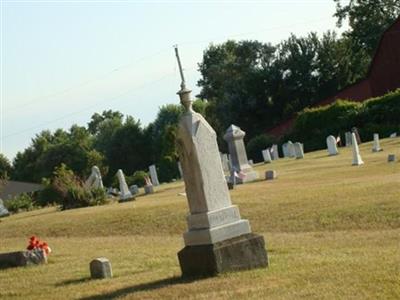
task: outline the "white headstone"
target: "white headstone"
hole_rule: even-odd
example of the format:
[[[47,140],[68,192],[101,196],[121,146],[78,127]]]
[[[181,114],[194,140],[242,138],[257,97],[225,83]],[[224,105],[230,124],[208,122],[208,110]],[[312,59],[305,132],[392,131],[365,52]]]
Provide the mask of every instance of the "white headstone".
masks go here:
[[[159,184],[156,168],[157,167],[153,164],[154,165],[149,166],[149,170],[152,183],[153,186],[158,186]]]
[[[397,132],[395,132],[389,135],[391,136],[388,137],[392,138],[396,138],[397,136]]]
[[[263,150],[262,151],[262,155],[265,163],[271,163],[272,161],[269,150],[267,149]]]
[[[360,155],[359,149],[355,133],[352,133],[352,146],[353,160],[352,165],[360,165],[364,164],[364,163]]]
[[[380,146],[379,135],[380,134],[375,133],[374,132],[373,138],[374,138],[372,151],[375,152],[383,151],[382,150]]]
[[[294,144],[290,141],[288,141],[287,144],[288,151],[288,155],[291,159],[292,158],[296,157],[294,146]]]
[[[249,165],[246,152],[245,146],[243,140],[245,132],[235,125],[231,125],[227,130],[224,136],[224,140],[227,141],[231,160],[232,166],[232,171],[242,174],[241,178],[236,183],[241,183],[253,181],[258,178],[258,173],[254,171],[252,167]]]
[[[116,174],[119,182],[120,195],[120,199],[125,200],[133,197],[127,185],[123,171],[120,169],[119,169]]]
[[[223,153],[221,153],[220,156],[221,156],[221,160],[224,172],[229,172],[230,170],[229,166],[229,162],[228,155]]]
[[[279,154],[278,145],[274,144],[272,147],[272,153],[271,151],[272,157],[273,160],[278,160],[279,158]]]
[[[288,143],[284,143],[282,146],[282,149],[283,155],[285,158],[289,157]]]
[[[0,199],[0,217],[2,217],[9,216],[10,214],[6,207],[5,207],[2,199]]]
[[[330,156],[339,154],[338,153],[337,145],[336,140],[334,136],[331,135],[326,138],[327,149]]]
[[[304,158],[304,153],[302,144],[298,142],[296,142],[295,144],[294,142],[294,147],[296,159],[300,159]]]
[[[93,166],[92,168],[92,172],[88,179],[86,180],[85,185],[86,188],[103,188],[103,184],[101,174],[99,169],[97,166]]]
[[[346,132],[345,135],[345,145],[346,147],[350,147],[352,144],[352,133],[350,132]]]

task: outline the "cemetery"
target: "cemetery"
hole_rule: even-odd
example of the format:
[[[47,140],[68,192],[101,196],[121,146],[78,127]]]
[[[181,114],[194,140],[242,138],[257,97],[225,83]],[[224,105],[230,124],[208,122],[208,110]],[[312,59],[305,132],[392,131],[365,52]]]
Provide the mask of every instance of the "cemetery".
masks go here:
[[[340,31],[311,32],[302,38],[293,33],[286,40],[273,44],[267,41],[228,39],[220,44],[209,40],[207,48],[201,48],[202,60],[195,63],[199,77],[195,87],[189,62],[195,56],[188,45],[197,45],[199,41],[183,42],[185,60],[181,61],[178,44],[174,44],[174,73],[132,88],[130,71],[146,61],[136,72],[135,82],[160,72],[167,64],[160,51],[153,55],[143,37],[133,39],[148,56],[113,69],[96,89],[105,99],[103,113],[93,112],[87,124],[75,118],[68,128],[49,125],[95,108],[91,105],[43,124],[12,133],[2,134],[5,122],[2,98],[0,107],[0,299],[73,299],[88,300],[111,299],[400,299],[400,36],[400,7],[397,2],[349,1],[334,0],[334,18]],[[92,33],[81,38],[116,59],[125,56],[120,50],[131,51],[127,39],[118,51],[109,39],[99,48]],[[143,102],[136,101],[132,112],[134,94],[148,84],[153,94],[171,99],[157,107],[142,93]],[[43,130],[17,143],[25,150],[3,150],[3,140],[39,129]],[[47,95],[50,100],[76,92],[72,87]],[[77,87],[93,92],[94,79],[81,82]],[[165,26],[165,32],[149,34],[156,45],[170,28]],[[151,103],[152,121],[139,119]],[[47,75],[44,59],[39,59],[44,68],[37,74],[38,82]],[[129,108],[118,109],[112,103],[120,97]],[[156,26],[167,15],[175,15],[167,9],[157,16]],[[186,21],[188,32],[203,32],[209,24],[196,30]],[[70,107],[79,106],[80,97],[71,97]],[[53,114],[49,104],[38,118]],[[100,55],[94,51],[84,57],[91,71],[89,56]],[[131,22],[132,16],[127,14],[129,21],[113,33],[117,34]],[[113,87],[118,87],[119,96],[108,96]],[[247,22],[251,22],[246,11],[237,11]],[[30,110],[20,111],[29,123]],[[133,7],[117,10],[121,17]],[[120,89],[125,82],[131,87],[124,92]],[[121,75],[119,85],[110,78]],[[3,26],[3,6],[1,2],[0,17]],[[139,12],[145,7],[132,3]],[[173,76],[164,86],[158,83]],[[24,87],[27,95],[36,90]],[[76,17],[79,31],[84,27]],[[36,105],[44,99],[35,99],[32,103]],[[5,80],[6,88],[15,89]],[[79,42],[77,54],[83,51]]]

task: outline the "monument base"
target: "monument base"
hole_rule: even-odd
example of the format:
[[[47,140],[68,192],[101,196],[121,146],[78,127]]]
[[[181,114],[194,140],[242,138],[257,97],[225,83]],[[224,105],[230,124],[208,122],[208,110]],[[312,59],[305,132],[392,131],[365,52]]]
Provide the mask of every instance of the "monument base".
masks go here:
[[[242,178],[238,178],[236,179],[236,183],[239,184],[255,181],[255,180],[259,179],[259,175],[258,172],[254,171],[249,171],[251,172],[246,172],[244,173],[245,175],[243,179]]]
[[[178,254],[179,261],[183,277],[211,276],[220,273],[257,268],[268,267],[268,261],[267,253],[265,249],[265,242],[262,236],[250,233],[230,239],[212,244],[191,246],[187,246],[181,250]]]

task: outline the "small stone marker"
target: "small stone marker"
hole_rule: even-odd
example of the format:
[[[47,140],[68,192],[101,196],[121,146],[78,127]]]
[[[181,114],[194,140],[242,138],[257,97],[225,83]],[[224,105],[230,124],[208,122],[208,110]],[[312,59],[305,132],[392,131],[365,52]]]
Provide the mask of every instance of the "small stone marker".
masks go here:
[[[277,178],[277,172],[274,170],[267,170],[265,173],[265,179],[268,180],[272,180]]]
[[[254,161],[251,159],[248,161],[249,165],[253,166],[254,165]]]
[[[253,181],[258,179],[258,174],[249,164],[243,139],[246,133],[238,127],[232,124],[227,130],[224,136],[224,139],[228,144],[232,167],[232,169],[238,173],[240,173],[243,175],[237,181],[238,184]]]
[[[388,137],[392,138],[396,138],[397,136],[397,132],[395,132],[389,135],[391,136]]]
[[[379,152],[384,150],[380,148],[379,134],[375,133],[373,136],[374,139],[372,151],[375,152]]]
[[[355,133],[352,133],[352,146],[353,160],[352,165],[360,165],[364,164],[364,163],[360,155],[358,144],[357,142]]]
[[[112,278],[112,270],[110,261],[106,258],[104,257],[100,257],[102,258],[97,258],[91,261],[90,264],[90,270],[91,278],[93,279],[97,279]]]
[[[0,253],[0,269],[12,267],[17,267],[31,265],[43,264],[47,263],[47,257],[44,251],[40,249],[33,251],[21,251],[5,253]]]
[[[104,186],[103,185],[101,174],[99,169],[97,166],[93,166],[91,171],[92,171],[90,176],[88,178],[85,183],[85,187],[88,189],[93,188],[101,188],[101,190]]]
[[[154,193],[154,189],[153,185],[145,185],[144,188],[145,194],[150,194]]]
[[[327,145],[327,149],[330,156],[337,155],[338,153],[337,145],[336,140],[334,136],[331,135],[327,137],[326,141]]]
[[[151,165],[149,168],[150,175],[151,179],[152,185],[157,186],[159,185],[159,182],[157,174],[156,167],[155,165]]]
[[[262,150],[262,154],[264,161],[264,163],[271,163],[272,161],[270,153],[268,149],[264,149],[266,150]]]
[[[5,217],[10,215],[10,214],[6,207],[5,207],[2,199],[0,199],[0,217]]]
[[[139,187],[136,185],[131,185],[129,188],[130,191],[132,195],[135,195],[139,193]]]
[[[292,158],[296,157],[294,146],[294,144],[290,141],[287,142],[288,153],[288,157]]]
[[[271,149],[272,159],[274,160],[278,160],[279,158],[279,154],[278,145],[274,144]]]
[[[294,147],[296,159],[300,159],[304,158],[304,156],[303,145],[301,143],[297,142],[295,144],[294,142]]]
[[[395,162],[396,161],[396,157],[395,154],[389,154],[388,157],[388,162]]]
[[[289,156],[288,143],[284,143],[282,146],[282,150],[284,158],[290,157]]]

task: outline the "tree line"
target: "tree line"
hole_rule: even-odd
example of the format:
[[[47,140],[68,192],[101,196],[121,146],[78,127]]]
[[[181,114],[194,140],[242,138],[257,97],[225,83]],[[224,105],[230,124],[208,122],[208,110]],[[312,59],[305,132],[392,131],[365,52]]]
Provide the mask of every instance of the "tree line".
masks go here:
[[[230,124],[238,125],[247,133],[246,138],[251,151],[272,140],[264,135],[267,130],[306,108],[331,95],[342,88],[359,80],[365,76],[381,35],[384,31],[400,15],[400,3],[395,0],[352,0],[344,6],[339,0],[334,0],[336,7],[335,16],[339,27],[347,22],[350,28],[340,36],[333,31],[329,31],[320,36],[312,32],[303,38],[293,34],[287,39],[276,45],[254,41],[227,41],[221,44],[211,44],[205,49],[202,60],[199,64],[201,79],[197,82],[201,90],[193,107],[206,118],[217,132],[219,145],[222,151],[227,152],[226,144],[221,138]],[[121,168],[129,176],[141,170],[145,170],[153,163],[157,164],[160,181],[169,181],[178,176],[177,161],[178,160],[175,144],[177,124],[183,109],[178,105],[171,104],[161,107],[155,120],[146,126],[131,116],[125,116],[120,112],[110,110],[94,114],[86,126],[73,125],[69,130],[43,131],[34,137],[30,146],[17,154],[12,164],[0,154],[0,176],[18,180],[39,182],[44,178],[51,177],[55,169],[63,163],[83,178],[88,175],[93,165],[98,165],[104,175],[106,183],[111,183],[116,171]]]

